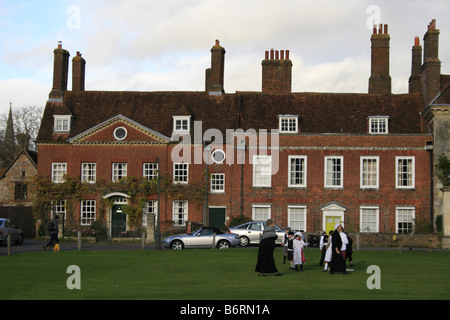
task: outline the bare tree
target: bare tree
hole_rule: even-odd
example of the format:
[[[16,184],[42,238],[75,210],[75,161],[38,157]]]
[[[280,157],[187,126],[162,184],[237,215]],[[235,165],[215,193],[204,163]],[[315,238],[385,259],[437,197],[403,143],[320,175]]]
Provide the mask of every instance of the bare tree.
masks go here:
[[[37,135],[40,128],[41,120],[43,113],[43,107],[35,106],[25,106],[12,109],[12,114],[14,126],[15,137],[18,144],[18,149],[20,150],[27,149],[31,150],[35,150],[36,148],[34,141]],[[5,131],[9,112],[4,112],[6,113],[0,114],[0,136],[2,136]]]

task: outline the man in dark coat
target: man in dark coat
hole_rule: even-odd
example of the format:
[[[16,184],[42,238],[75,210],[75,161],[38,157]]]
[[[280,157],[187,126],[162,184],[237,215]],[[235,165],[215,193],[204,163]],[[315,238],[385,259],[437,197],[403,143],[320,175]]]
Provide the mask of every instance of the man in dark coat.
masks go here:
[[[346,270],[346,266],[345,261],[341,253],[342,243],[341,237],[339,233],[343,231],[342,224],[341,226],[340,224],[335,226],[335,231],[333,232],[332,241],[332,258],[330,264],[330,274],[334,274],[336,272],[342,272],[345,274],[349,274]]]
[[[59,219],[60,219],[58,215],[55,216],[55,217],[50,223],[47,230],[48,231],[50,236],[50,240],[47,244],[43,246],[44,252],[47,248],[52,247],[56,244],[59,244],[59,236],[58,238],[59,230]]]

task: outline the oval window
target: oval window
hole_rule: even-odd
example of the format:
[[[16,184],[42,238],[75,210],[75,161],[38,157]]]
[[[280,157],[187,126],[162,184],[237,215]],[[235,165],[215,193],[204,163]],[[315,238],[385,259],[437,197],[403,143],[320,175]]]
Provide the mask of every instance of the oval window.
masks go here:
[[[225,161],[226,157],[226,155],[224,151],[219,149],[213,152],[211,156],[213,161],[217,164],[221,164]]]
[[[114,130],[114,137],[115,139],[120,141],[124,140],[127,136],[127,130],[123,127],[119,127]]]

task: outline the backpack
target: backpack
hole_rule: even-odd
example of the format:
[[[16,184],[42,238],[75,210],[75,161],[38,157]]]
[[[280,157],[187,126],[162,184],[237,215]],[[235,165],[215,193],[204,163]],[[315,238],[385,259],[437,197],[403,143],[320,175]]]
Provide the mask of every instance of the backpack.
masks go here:
[[[49,220],[47,231],[51,232],[55,231],[54,222],[52,219],[50,222]]]

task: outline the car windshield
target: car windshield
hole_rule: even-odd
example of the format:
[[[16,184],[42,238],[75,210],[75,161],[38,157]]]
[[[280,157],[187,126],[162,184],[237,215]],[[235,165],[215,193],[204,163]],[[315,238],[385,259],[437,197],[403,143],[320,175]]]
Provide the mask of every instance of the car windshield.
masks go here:
[[[0,220],[0,227],[3,227],[3,225],[5,221],[6,220]]]
[[[203,236],[215,234],[223,234],[224,232],[217,228],[207,228],[203,227],[198,229],[192,233],[190,234],[199,234]]]

